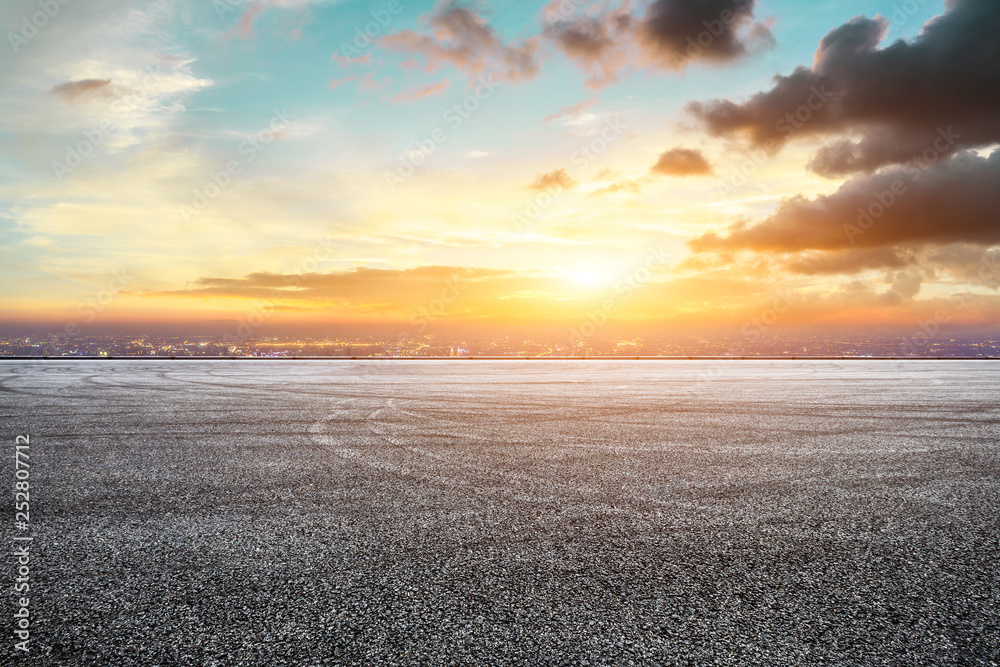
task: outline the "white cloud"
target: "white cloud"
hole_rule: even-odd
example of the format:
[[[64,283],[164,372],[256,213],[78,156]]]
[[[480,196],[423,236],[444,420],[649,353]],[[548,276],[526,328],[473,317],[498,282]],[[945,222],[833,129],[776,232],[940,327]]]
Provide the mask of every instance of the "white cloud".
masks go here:
[[[178,114],[184,113],[191,95],[212,85],[213,81],[197,76],[193,70],[194,59],[186,54],[181,45],[163,31],[172,19],[172,5],[166,2],[152,2],[140,9],[120,6],[117,2],[97,1],[85,7],[70,4],[14,58],[10,67],[0,68],[0,131],[58,137],[111,128],[98,143],[101,152],[112,152],[163,136]],[[53,90],[85,82],[106,82],[98,94],[77,96],[56,94]],[[32,145],[45,150],[43,138]]]

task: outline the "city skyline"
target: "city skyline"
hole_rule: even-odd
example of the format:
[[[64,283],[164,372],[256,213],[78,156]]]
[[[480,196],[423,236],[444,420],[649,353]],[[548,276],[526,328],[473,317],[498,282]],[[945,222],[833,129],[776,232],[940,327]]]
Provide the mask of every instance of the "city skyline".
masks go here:
[[[460,336],[399,332],[395,335],[266,337],[244,339],[210,336],[114,335],[71,338],[52,336],[0,336],[0,358],[124,358],[234,358],[261,357],[300,358],[441,358],[460,357],[491,358],[521,357],[528,358],[737,358],[845,359],[849,358],[952,359],[1000,359],[1000,335],[946,337],[928,327],[906,336],[890,335],[844,336],[830,335],[802,336],[759,333],[755,336],[735,336],[627,338],[612,336],[577,337],[541,336],[526,338],[498,335]]]

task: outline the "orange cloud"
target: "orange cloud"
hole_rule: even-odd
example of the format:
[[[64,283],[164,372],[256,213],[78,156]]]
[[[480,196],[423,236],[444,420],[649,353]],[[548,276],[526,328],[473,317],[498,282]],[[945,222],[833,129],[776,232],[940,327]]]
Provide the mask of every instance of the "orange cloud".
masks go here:
[[[852,179],[831,194],[810,199],[798,197],[784,201],[774,214],[754,224],[738,223],[731,225],[725,237],[711,231],[690,242],[695,250],[741,249],[778,252],[864,248],[904,247],[917,248],[932,244],[966,243],[984,246],[1000,243],[1000,228],[996,223],[996,213],[1000,208],[1000,149],[985,159],[970,153],[961,155],[926,169],[916,165],[887,169],[871,176]]]
[[[624,180],[615,182],[603,188],[596,190],[588,196],[595,197],[624,192],[632,194],[639,194],[641,191],[642,179],[626,179]]]
[[[455,2],[448,2],[423,17],[432,30],[432,36],[405,30],[380,38],[378,43],[388,49],[421,55],[426,59],[428,71],[434,71],[443,64],[449,64],[472,77],[483,72],[494,72],[501,78],[509,81],[534,77],[538,72],[541,53],[537,39],[533,38],[519,43],[505,44],[490,24],[473,10],[460,6]]]
[[[592,107],[598,102],[598,98],[592,98],[573,105],[566,106],[559,109],[554,113],[542,118],[543,122],[547,122],[563,118],[573,119],[579,117],[578,116]]]
[[[688,176],[709,175],[713,173],[713,167],[699,150],[678,147],[664,152],[650,170],[653,174],[684,177]]]
[[[545,173],[539,173],[536,178],[527,188],[534,190],[545,190],[554,187],[569,189],[576,187],[577,183],[568,174],[565,169],[561,168],[551,172]]]
[[[111,84],[111,79],[87,79],[68,82],[54,86],[51,92],[72,103],[84,101],[97,97],[112,98],[118,96]]]

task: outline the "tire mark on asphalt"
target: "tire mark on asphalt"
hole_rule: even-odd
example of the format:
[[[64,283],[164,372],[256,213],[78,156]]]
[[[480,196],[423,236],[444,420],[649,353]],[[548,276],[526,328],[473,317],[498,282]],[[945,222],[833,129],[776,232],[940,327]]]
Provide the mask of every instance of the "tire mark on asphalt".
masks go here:
[[[395,475],[451,489],[461,487],[469,490],[470,497],[481,498],[485,489],[500,496],[512,496],[523,502],[554,502],[559,499],[550,492],[561,491],[563,511],[585,510],[607,514],[627,514],[645,520],[652,508],[672,509],[691,504],[677,497],[671,502],[615,488],[613,494],[603,485],[599,488],[586,484],[572,484],[554,480],[549,476],[528,475],[500,469],[493,466],[457,461],[422,448],[405,445],[399,439],[406,436],[393,430],[394,426],[378,419],[387,412],[396,409],[392,398],[381,406],[345,407],[353,399],[343,399],[344,411],[332,413],[314,423],[310,429],[311,438],[345,460]],[[416,462],[392,462],[357,447],[345,446],[345,437],[324,433],[325,425],[332,422],[365,424],[370,433],[396,447],[446,465],[478,473],[478,478],[462,477],[437,474]],[[618,502],[614,505],[598,500],[613,495]]]

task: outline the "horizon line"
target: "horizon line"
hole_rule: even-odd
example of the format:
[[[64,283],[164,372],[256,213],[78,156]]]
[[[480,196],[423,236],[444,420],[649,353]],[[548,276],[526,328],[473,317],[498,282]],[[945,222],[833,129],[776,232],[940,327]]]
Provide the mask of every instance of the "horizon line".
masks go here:
[[[518,355],[495,356],[491,355],[450,356],[391,356],[387,357],[367,356],[256,356],[231,355],[221,356],[159,355],[85,355],[77,356],[45,355],[13,355],[0,357],[0,361],[108,361],[112,360],[163,361],[367,361],[467,361],[471,360],[486,361],[547,361],[613,360],[622,361],[694,361],[705,360],[750,361],[758,360],[775,361],[809,361],[813,360],[880,361],[884,360],[905,361],[939,360],[990,361],[1000,359],[998,356],[919,356],[797,355],[743,355],[739,356],[687,355],[655,356],[631,355],[578,355],[556,356]]]

